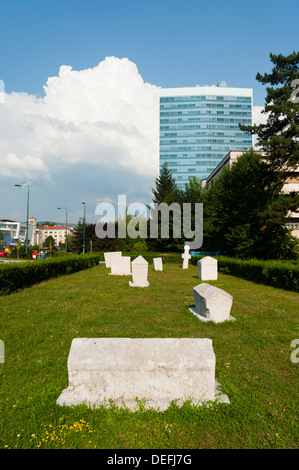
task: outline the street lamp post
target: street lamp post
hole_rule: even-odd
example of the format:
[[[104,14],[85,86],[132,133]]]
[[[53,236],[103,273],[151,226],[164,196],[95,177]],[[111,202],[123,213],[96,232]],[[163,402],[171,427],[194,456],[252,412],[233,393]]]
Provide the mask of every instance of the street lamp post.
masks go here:
[[[83,254],[85,254],[85,224],[86,214],[86,210],[85,201],[82,201],[83,207],[84,205],[84,209],[83,226]]]
[[[63,207],[59,207],[56,209],[63,210],[63,208],[66,212],[66,228],[65,243],[65,250],[67,253],[67,222],[68,224],[67,219],[67,207],[65,206],[61,206]]]
[[[15,184],[16,187],[21,187],[19,188],[27,187],[27,210],[26,229],[26,236],[25,249],[25,253],[27,257],[28,249],[28,231],[29,209],[29,189],[30,183],[26,182],[24,182],[20,184]]]

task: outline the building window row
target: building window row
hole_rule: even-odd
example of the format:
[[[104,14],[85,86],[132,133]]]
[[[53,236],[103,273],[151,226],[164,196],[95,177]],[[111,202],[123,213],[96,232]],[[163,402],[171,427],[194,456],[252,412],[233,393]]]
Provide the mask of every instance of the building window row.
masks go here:
[[[213,115],[222,114],[226,116],[238,115],[242,115],[251,116],[251,112],[246,110],[247,111],[242,111],[220,110],[207,110],[203,111],[202,110],[198,111],[190,111],[186,112],[182,111],[183,112],[177,111],[179,112],[167,112],[161,113],[160,118],[161,120],[165,118],[173,118],[194,116],[198,116]]]
[[[207,138],[185,139],[170,139],[160,138],[160,144],[161,146],[170,145],[191,144],[198,144],[213,143],[218,144],[227,142],[234,143],[241,143],[245,142],[248,143],[249,139],[245,136],[238,134],[239,135],[225,136],[209,136],[213,138]],[[250,142],[252,141],[250,138]]]
[[[182,124],[180,123],[162,126],[160,126],[160,132],[165,131],[184,131],[186,130],[191,131],[201,129],[215,129],[224,130],[235,129],[239,129],[239,120],[234,121],[236,122],[231,122],[228,124],[220,124],[222,123],[214,124],[208,124],[204,123],[200,124],[188,124],[186,123]],[[251,119],[243,119],[242,122],[244,123],[251,124]],[[231,120],[229,121],[233,121],[235,120]]]
[[[160,97],[160,102],[163,103],[177,102],[184,101],[202,101],[209,100],[230,101],[250,101],[251,103],[251,97],[238,96],[226,95],[228,96],[204,95],[190,95],[188,96],[164,97]]]
[[[203,116],[204,117],[190,118],[184,118],[170,119],[172,118],[166,119],[161,119],[160,122],[162,124],[172,123],[175,124],[181,123],[200,122],[238,122],[242,121],[243,122],[244,120],[249,121],[249,119],[242,118],[235,119],[233,118],[223,118]],[[242,115],[249,117],[250,116],[246,113],[242,113]]]
[[[233,109],[251,109],[251,105],[245,104],[233,104],[225,103],[227,104],[219,103],[197,103],[199,104],[181,105],[173,105],[168,108],[166,107],[161,107],[160,112],[160,116],[167,115],[172,115],[176,113],[183,114],[193,112],[189,108],[197,108],[199,112],[205,113],[205,108],[210,108]]]
[[[200,153],[185,155],[186,154],[181,155],[173,154],[161,154],[161,160],[167,160],[171,158],[177,159],[190,160],[195,160],[198,158],[208,158],[209,160],[209,165],[212,161],[213,164],[212,158],[216,158],[215,162],[218,161],[223,158],[223,154],[214,152],[212,153],[206,153],[198,154]],[[198,161],[195,163],[199,163]]]
[[[227,150],[229,144],[234,144],[234,146],[238,146],[241,145],[243,146],[247,144],[248,145],[252,144],[252,140],[247,140],[243,139],[245,140],[235,141],[224,141],[224,139],[221,143],[226,144],[225,146],[219,144],[219,145],[215,143],[213,146],[205,145],[195,146],[171,147],[166,147],[166,146],[163,148],[164,152],[171,152],[169,151],[177,152],[181,152],[179,151],[185,152],[205,150]]]
[[[206,131],[196,132],[186,132],[188,131],[182,132],[184,131],[178,132],[164,132],[164,131],[160,133],[160,139],[167,138],[172,138],[174,137],[179,138],[183,138],[185,137],[189,139],[194,138],[201,136],[213,137],[217,136],[232,137],[237,137],[244,136],[244,132],[239,129],[239,131],[237,131],[237,127],[235,130],[228,130],[225,132]]]

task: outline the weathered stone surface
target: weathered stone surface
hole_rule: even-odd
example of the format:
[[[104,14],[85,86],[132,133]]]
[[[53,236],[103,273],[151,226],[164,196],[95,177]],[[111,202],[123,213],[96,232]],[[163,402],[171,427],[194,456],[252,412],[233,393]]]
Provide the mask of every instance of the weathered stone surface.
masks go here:
[[[230,314],[233,298],[230,294],[219,288],[205,283],[201,283],[193,288],[193,295],[195,303],[195,307],[191,307],[189,310],[201,321],[211,321],[218,323],[228,320],[236,320]]]
[[[215,356],[212,345],[212,340],[203,338],[76,338],[72,342],[68,360],[68,386],[59,397],[57,401],[59,405],[73,406],[84,402],[89,406],[98,406],[102,404],[109,404],[110,399],[118,406],[125,406],[133,410],[137,409],[137,399],[145,402],[145,406],[161,410],[166,410],[172,400],[178,400],[179,405],[189,398],[195,403],[199,403],[209,400],[229,401],[225,396],[217,395],[217,384],[215,380]]]
[[[131,275],[131,259],[132,258],[128,257],[118,256],[120,257],[112,257],[111,262],[111,270],[110,274],[113,275]]]
[[[104,256],[105,264],[107,268],[111,268],[111,259],[116,257],[120,257],[122,256],[122,252],[107,252],[103,254],[105,255]]]
[[[153,258],[154,270],[157,271],[163,271],[163,265],[162,258],[160,257],[156,258]]]
[[[148,287],[149,283],[147,279],[148,275],[148,263],[142,256],[138,256],[135,260],[132,261],[132,281],[129,282],[130,287]]]
[[[198,264],[198,275],[199,279],[204,280],[202,281],[217,280],[218,278],[218,263],[216,259],[212,257],[208,256],[205,257],[198,261],[197,266]]]

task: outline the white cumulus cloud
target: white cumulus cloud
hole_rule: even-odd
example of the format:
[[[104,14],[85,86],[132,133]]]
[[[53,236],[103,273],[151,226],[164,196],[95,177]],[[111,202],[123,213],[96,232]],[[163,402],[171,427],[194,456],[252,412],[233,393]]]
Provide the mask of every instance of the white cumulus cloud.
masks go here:
[[[158,166],[158,87],[144,82],[135,64],[127,59],[120,59],[113,57],[108,57],[93,68],[77,71],[66,65],[61,66],[58,76],[49,78],[44,88],[45,96],[40,98],[24,93],[5,94],[5,102],[1,105],[0,124],[0,175],[18,178],[28,177],[28,172],[31,178],[50,178],[65,166],[83,164],[89,167],[97,166],[104,173],[106,168],[119,171],[123,168],[130,170],[132,174],[140,177],[144,174],[155,176]]]
[[[0,79],[0,185],[8,196],[0,208],[0,216],[24,218],[21,194],[17,194],[13,184],[23,181],[31,181],[30,213],[41,219],[56,218],[58,205],[67,204],[73,220],[77,221],[82,214],[81,199],[87,200],[90,213],[94,212],[93,208],[100,201],[116,201],[119,194],[126,194],[134,200],[147,203],[151,201],[151,190],[158,172],[159,148],[159,87],[145,82],[134,63],[126,58],[107,57],[96,66],[82,70],[73,70],[69,65],[61,65],[57,76],[49,77],[44,87],[44,97],[19,92],[5,93],[3,83]],[[253,109],[253,122],[258,123],[265,119],[260,106]]]

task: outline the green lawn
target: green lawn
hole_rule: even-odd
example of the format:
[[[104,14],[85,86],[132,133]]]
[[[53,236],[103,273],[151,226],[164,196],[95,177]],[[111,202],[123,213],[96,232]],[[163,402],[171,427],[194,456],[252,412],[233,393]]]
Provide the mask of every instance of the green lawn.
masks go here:
[[[238,320],[221,324],[201,323],[189,311],[188,307],[194,304],[192,289],[198,282],[196,266],[189,265],[189,270],[182,270],[181,264],[164,264],[164,272],[155,272],[149,262],[149,288],[129,288],[130,277],[108,276],[109,270],[102,264],[88,270],[51,280],[7,296],[0,297],[0,338],[5,343],[5,361],[0,367],[0,448],[56,448],[143,449],[298,448],[298,403],[299,363],[291,362],[291,341],[299,337],[298,306],[298,294],[252,283],[229,275],[219,274],[219,280],[210,282],[232,294],[234,298],[231,314]],[[140,409],[136,413],[112,407],[93,410],[82,405],[74,408],[57,406],[55,401],[68,384],[67,363],[71,342],[74,337],[196,337],[211,338],[216,356],[216,378],[232,403],[198,407],[187,404],[180,408],[174,403],[164,412]]]

